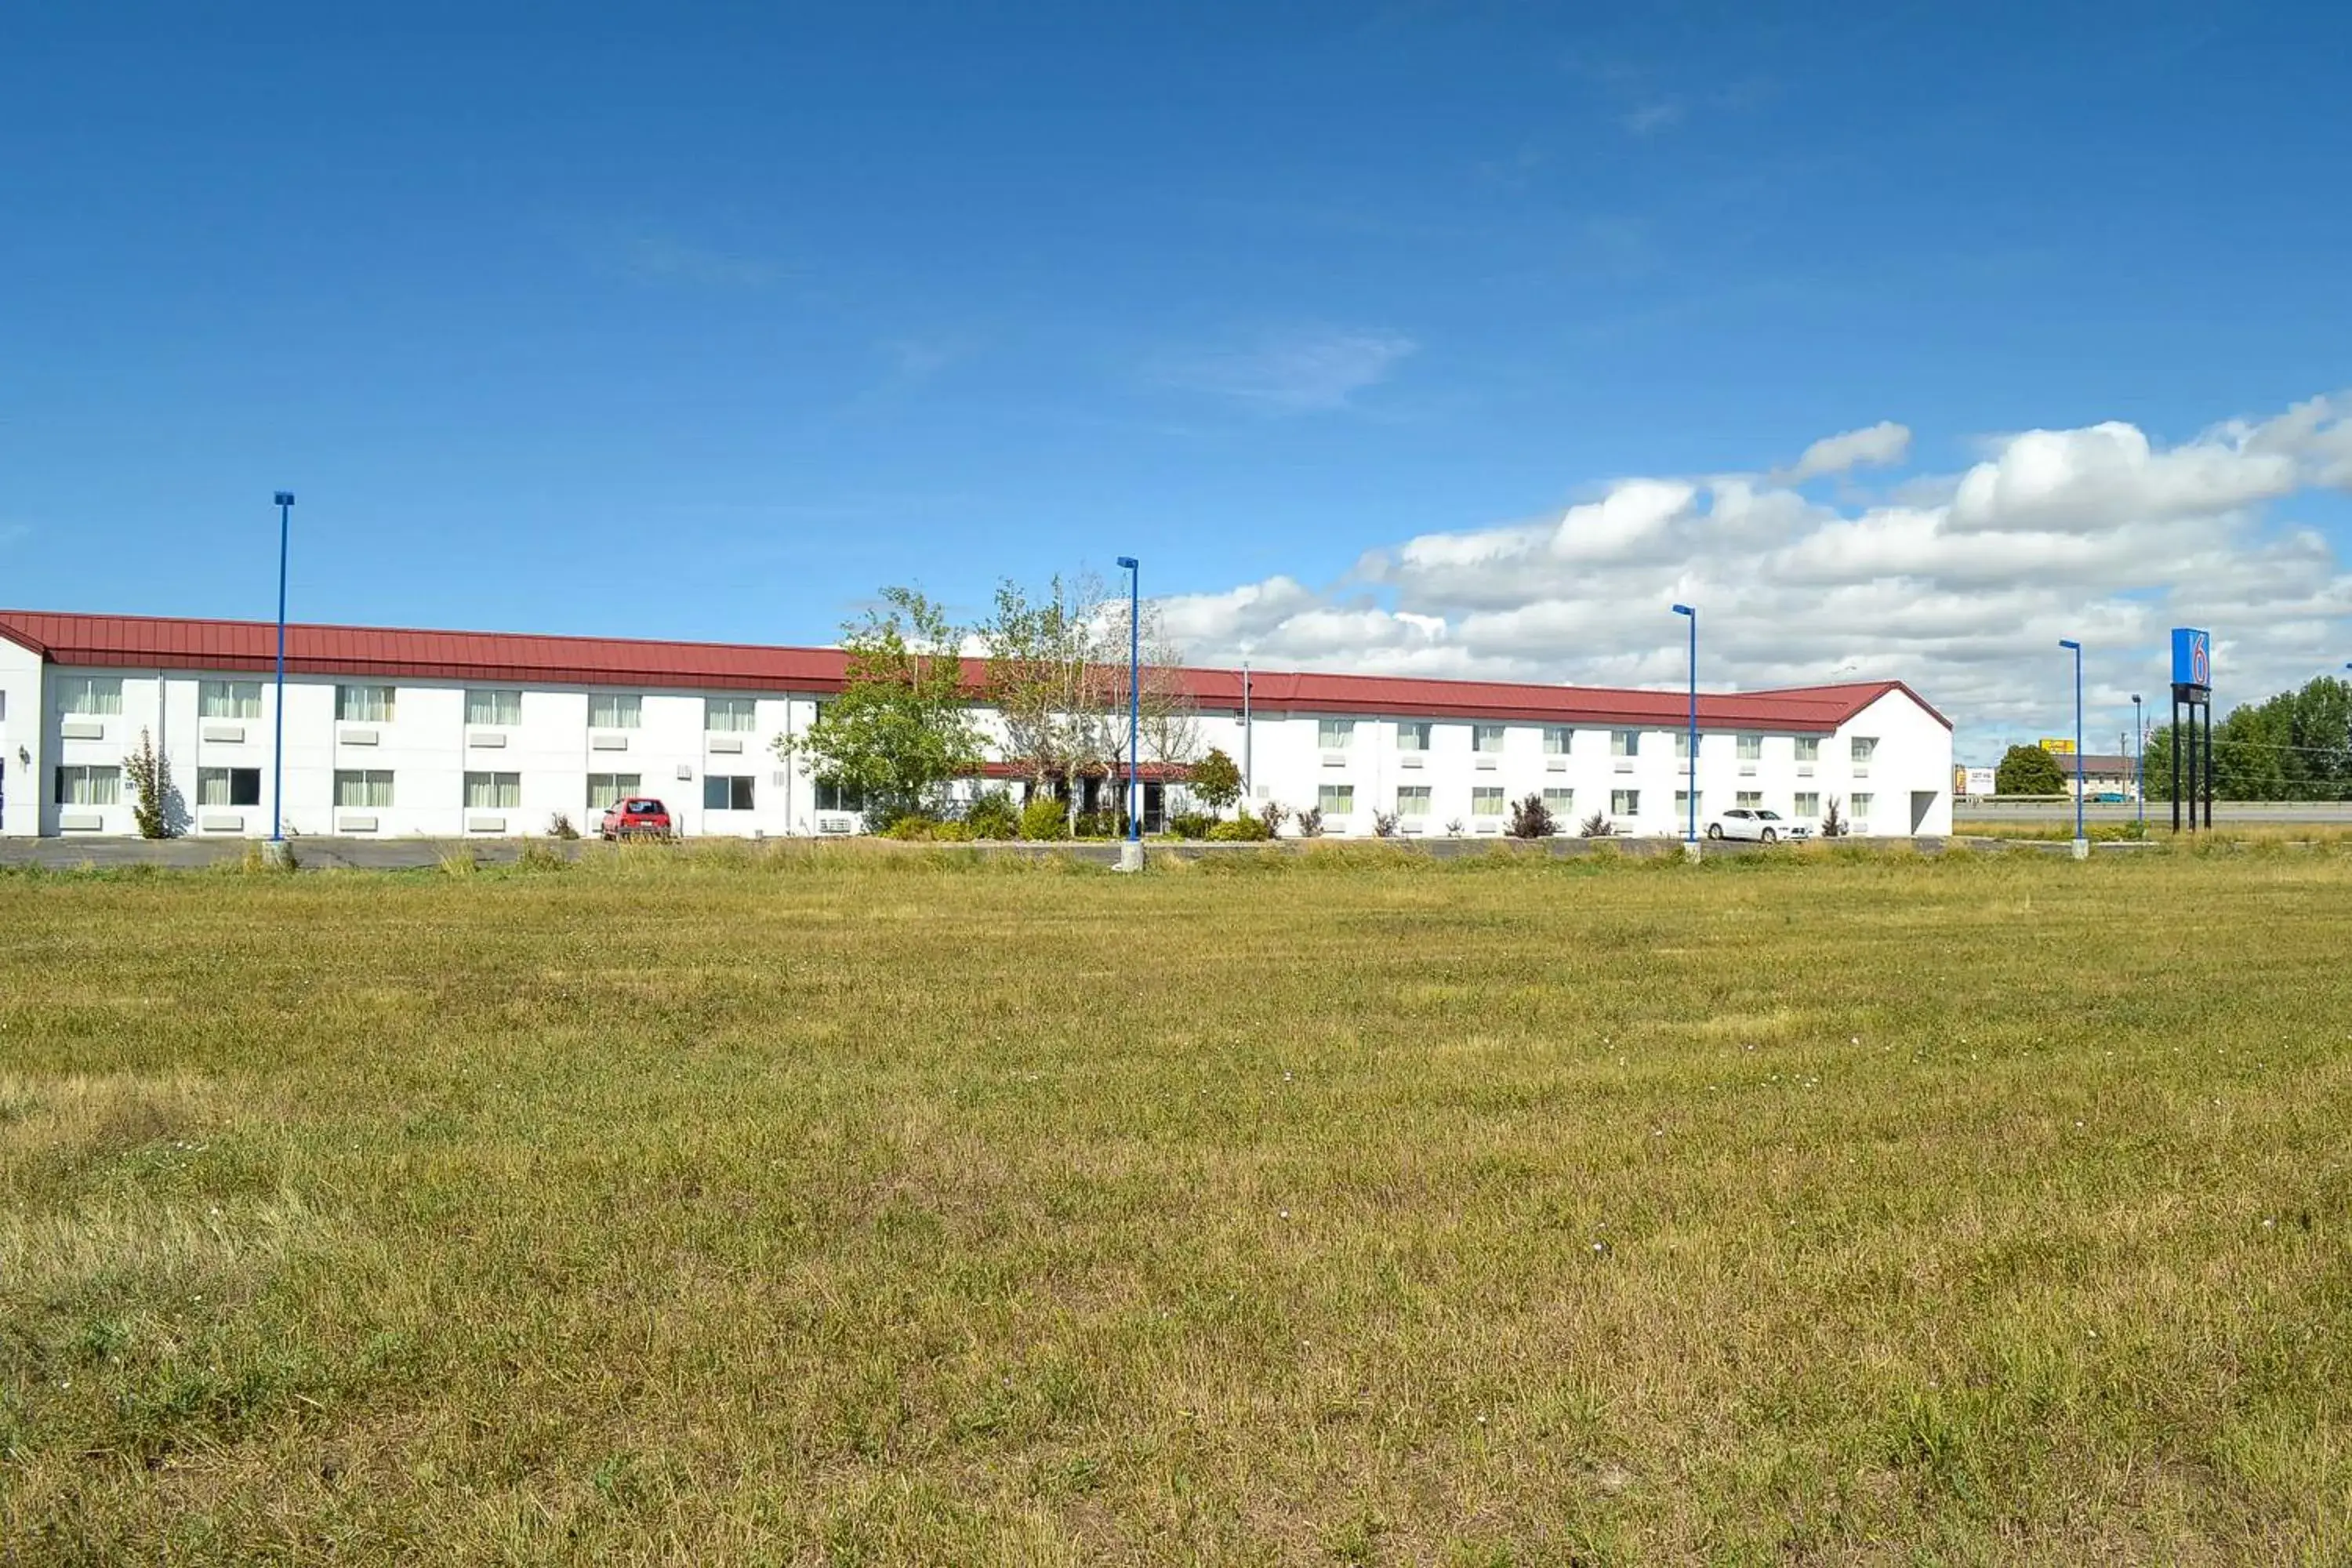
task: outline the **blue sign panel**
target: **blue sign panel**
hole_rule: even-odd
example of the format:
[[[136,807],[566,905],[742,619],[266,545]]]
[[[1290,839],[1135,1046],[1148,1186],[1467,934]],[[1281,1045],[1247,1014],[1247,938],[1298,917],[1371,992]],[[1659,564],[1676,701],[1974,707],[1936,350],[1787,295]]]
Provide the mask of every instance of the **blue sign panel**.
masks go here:
[[[2176,627],[2172,632],[2172,683],[2177,686],[2210,689],[2210,634],[2203,630]]]

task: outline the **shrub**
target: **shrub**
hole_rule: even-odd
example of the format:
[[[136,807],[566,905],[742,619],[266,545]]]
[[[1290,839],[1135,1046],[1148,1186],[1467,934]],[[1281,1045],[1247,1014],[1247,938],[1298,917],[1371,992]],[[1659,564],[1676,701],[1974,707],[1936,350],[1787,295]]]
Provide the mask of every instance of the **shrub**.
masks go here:
[[[1274,836],[1262,816],[1245,814],[1235,818],[1214,823],[1206,834],[1207,839],[1213,842],[1263,842]]]
[[[519,870],[529,873],[559,872],[566,869],[570,863],[565,855],[549,844],[535,839],[524,843],[519,853],[516,864]],[[576,833],[568,836],[576,839]]]
[[[1820,837],[1825,839],[1846,837],[1848,826],[1842,814],[1840,797],[1831,795],[1825,802],[1819,827]]]
[[[1002,790],[987,790],[976,796],[966,808],[962,820],[971,828],[972,837],[986,839],[1013,839],[1023,836],[1022,813],[1013,805],[1008,793]]]
[[[1276,802],[1268,801],[1258,808],[1257,816],[1265,830],[1263,837],[1269,838],[1278,837],[1284,824],[1290,816],[1288,809]]]
[[[1050,796],[1042,795],[1029,800],[1021,810],[1018,824],[1019,837],[1028,840],[1056,841],[1070,837],[1069,826],[1063,804]]]
[[[1212,748],[1202,761],[1192,765],[1186,784],[1190,792],[1210,808],[1211,814],[1221,815],[1241,799],[1243,782],[1239,770],[1231,758],[1220,749]]]
[[[1604,812],[1596,810],[1580,824],[1580,836],[1586,838],[1606,838],[1615,837],[1617,830],[1614,824]]]
[[[1392,812],[1382,812],[1376,809],[1373,813],[1373,825],[1376,837],[1384,839],[1397,837],[1400,819],[1399,814]]]
[[[1532,839],[1551,837],[1558,831],[1557,824],[1540,794],[1532,792],[1514,805],[1507,828],[1510,837],[1524,839]]]
[[[151,840],[176,837],[182,828],[168,759],[155,750],[150,731],[142,729],[139,749],[124,759],[123,770],[135,793],[133,818],[141,836]]]
[[[1996,793],[2000,795],[2063,795],[2069,791],[2067,773],[2061,759],[2039,746],[2020,744],[2010,747],[1996,768]]]
[[[1206,813],[1179,813],[1169,818],[1169,830],[1177,837],[1189,840],[1201,840],[1209,837],[1212,829],[1218,825],[1216,818]]]
[[[1302,837],[1312,838],[1321,836],[1323,813],[1320,807],[1301,807],[1293,816],[1299,834]]]
[[[1074,837],[1080,838],[1105,839],[1118,837],[1123,825],[1119,813],[1110,811],[1080,812],[1076,820]]]
[[[547,831],[550,837],[564,840],[577,840],[581,836],[566,813],[558,811],[551,816]]]
[[[1465,822],[1459,816],[1448,819],[1445,825],[1445,832],[1448,837],[1461,837],[1465,829]]]

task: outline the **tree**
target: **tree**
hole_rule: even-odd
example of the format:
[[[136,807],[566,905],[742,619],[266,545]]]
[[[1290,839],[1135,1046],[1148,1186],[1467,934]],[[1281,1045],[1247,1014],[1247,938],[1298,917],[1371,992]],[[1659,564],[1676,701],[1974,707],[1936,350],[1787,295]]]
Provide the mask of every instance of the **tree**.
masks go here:
[[[1033,798],[1041,795],[1053,776],[1069,776],[1079,738],[1074,716],[1086,705],[1090,669],[1097,653],[1093,632],[1065,580],[1056,575],[1044,595],[1034,599],[1010,580],[999,583],[993,616],[977,629],[987,657],[987,689],[1002,721],[1004,758],[1024,767],[1031,781]]]
[[[949,782],[978,772],[983,759],[982,737],[971,717],[960,653],[961,636],[939,606],[913,589],[894,586],[883,590],[881,605],[842,629],[847,668],[843,692],[822,707],[815,721],[801,738],[779,737],[774,746],[780,756],[804,751],[820,781],[862,795],[875,826],[884,827],[904,816],[937,813]]]
[[[1532,792],[1514,805],[1507,831],[1512,837],[1530,839],[1552,837],[1557,831],[1557,823],[1540,794]]]
[[[2238,800],[2336,800],[2352,797],[2352,684],[2325,676],[2294,691],[2279,693],[2261,702],[2241,705],[2214,724],[2212,792],[2217,798]],[[2172,728],[2168,725],[2157,728],[2148,739],[2146,758],[2147,792],[2151,800],[2172,799]],[[2185,751],[2190,737],[2185,731],[2181,738]]]
[[[186,812],[173,782],[168,759],[154,749],[151,732],[142,728],[138,750],[124,759],[123,766],[135,795],[133,817],[141,836],[151,840],[178,837],[185,826]]]
[[[1221,749],[1212,748],[1202,759],[1192,765],[1188,783],[1190,793],[1214,814],[1222,816],[1240,800],[1244,791],[1244,781],[1237,766]]]
[[[2067,777],[2057,757],[2040,747],[2021,744],[2010,747],[1996,769],[1996,794],[2002,795],[2050,795],[2068,793]]]

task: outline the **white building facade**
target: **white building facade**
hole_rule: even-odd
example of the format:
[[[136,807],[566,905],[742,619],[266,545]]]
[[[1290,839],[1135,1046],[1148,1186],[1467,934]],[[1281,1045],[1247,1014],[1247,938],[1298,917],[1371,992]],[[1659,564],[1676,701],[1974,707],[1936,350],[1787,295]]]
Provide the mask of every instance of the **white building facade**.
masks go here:
[[[542,836],[560,816],[592,835],[605,805],[633,794],[661,797],[688,836],[779,837],[856,832],[858,815],[774,742],[803,733],[843,679],[839,650],[305,626],[289,628],[281,808],[272,764],[278,715],[274,624],[0,611],[0,836],[122,836],[136,832],[127,760],[147,738],[172,768],[175,826],[195,837],[268,837],[278,814],[291,835],[457,837]],[[1622,834],[1680,835],[1689,812],[1686,698],[1682,693],[1197,668],[1182,675],[1198,713],[1196,755],[1220,748],[1244,767],[1251,804],[1320,810],[1327,836],[1370,837],[1385,815],[1402,837],[1502,835],[1514,802],[1539,795],[1564,833],[1597,813]],[[1951,829],[1951,726],[1901,683],[1872,683],[1700,697],[1698,816],[1749,805],[1814,822],[1832,805],[1858,836],[1941,836]]]

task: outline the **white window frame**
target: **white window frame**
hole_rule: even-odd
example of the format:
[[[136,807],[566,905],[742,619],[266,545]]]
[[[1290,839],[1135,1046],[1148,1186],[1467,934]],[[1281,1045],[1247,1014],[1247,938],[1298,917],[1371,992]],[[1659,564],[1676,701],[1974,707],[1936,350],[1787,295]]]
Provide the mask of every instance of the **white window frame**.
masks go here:
[[[1543,729],[1543,754],[1547,756],[1567,756],[1572,753],[1574,730],[1570,726],[1548,725]]]
[[[1318,749],[1326,752],[1348,750],[1352,744],[1357,721],[1350,719],[1318,718]]]
[[[397,709],[396,686],[369,682],[365,684],[337,684],[335,699],[335,717],[338,723],[388,724],[394,721]]]
[[[1759,791],[1735,791],[1735,807],[1740,809],[1761,810],[1764,803],[1763,792]]]
[[[1736,760],[1745,762],[1758,762],[1761,760],[1763,736],[1759,734],[1741,733],[1736,737]]]
[[[1620,729],[1611,731],[1611,755],[1615,758],[1631,758],[1639,755],[1640,731]]]
[[[1401,785],[1396,788],[1395,813],[1401,818],[1424,818],[1429,816],[1433,791],[1430,785]]]
[[[517,772],[469,771],[464,773],[464,806],[468,811],[512,811],[520,809],[520,773]]]
[[[1873,762],[1877,742],[1877,737],[1864,736],[1854,736],[1850,739],[1850,760],[1853,764],[1867,765]]]
[[[61,713],[68,716],[87,717],[118,716],[122,712],[123,681],[120,676],[87,675],[59,676],[58,689]]]
[[[1500,755],[1507,747],[1507,726],[1503,724],[1477,723],[1473,727],[1472,746],[1475,754]]]
[[[1426,721],[1400,721],[1397,724],[1397,747],[1401,752],[1426,752],[1431,750],[1433,734],[1433,722]]]
[[[1639,817],[1641,791],[1637,789],[1617,789],[1611,792],[1611,817],[1620,819],[1631,819]]]
[[[586,796],[588,810],[601,811],[612,808],[622,801],[642,793],[642,773],[603,773],[586,774]],[[597,795],[607,788],[611,792],[608,798],[600,800]]]
[[[470,728],[502,729],[520,727],[521,720],[521,689],[494,688],[468,688],[464,694],[466,725]]]
[[[1821,814],[1821,795],[1819,791],[1810,792],[1798,792],[1792,799],[1792,816],[1799,820],[1818,819]]]
[[[1352,784],[1324,783],[1318,785],[1318,808],[1326,816],[1353,816],[1355,791]]]
[[[643,694],[632,692],[590,692],[588,728],[602,731],[635,730],[643,728]]]
[[[1820,757],[1821,740],[1819,736],[1801,736],[1794,737],[1794,761],[1800,763],[1817,763]]]
[[[376,769],[336,769],[333,778],[335,809],[341,811],[361,811],[388,809],[394,806],[395,799],[395,776],[393,770]],[[359,795],[357,800],[346,799],[347,790]]]
[[[1542,792],[1542,800],[1547,810],[1562,818],[1571,816],[1575,809],[1575,790],[1571,787],[1546,787]]]
[[[1471,814],[1474,817],[1498,818],[1508,814],[1507,792],[1500,785],[1477,785],[1473,787],[1471,794]],[[1482,799],[1493,802],[1492,809],[1481,809]]]
[[[196,770],[196,804],[199,807],[215,809],[251,807],[257,808],[260,804],[260,769],[257,767],[201,767]],[[255,776],[254,800],[240,803],[235,799],[235,773],[249,773]],[[215,792],[219,798],[211,798]]]
[[[725,696],[707,696],[704,700],[704,727],[706,733],[750,733],[757,729],[757,698],[749,696],[729,695]]]
[[[86,808],[122,805],[123,770],[117,764],[58,764],[52,779],[57,805]]]
[[[263,682],[258,681],[204,679],[199,686],[199,719],[223,721],[259,720],[261,713]]]
[[[757,796],[754,774],[729,774],[707,773],[703,780],[702,807],[707,812],[745,812],[756,809]],[[728,786],[729,804],[715,805],[710,803],[709,795],[712,784],[721,783]],[[751,797],[744,805],[733,805],[734,786],[739,783],[745,786],[745,793]]]

